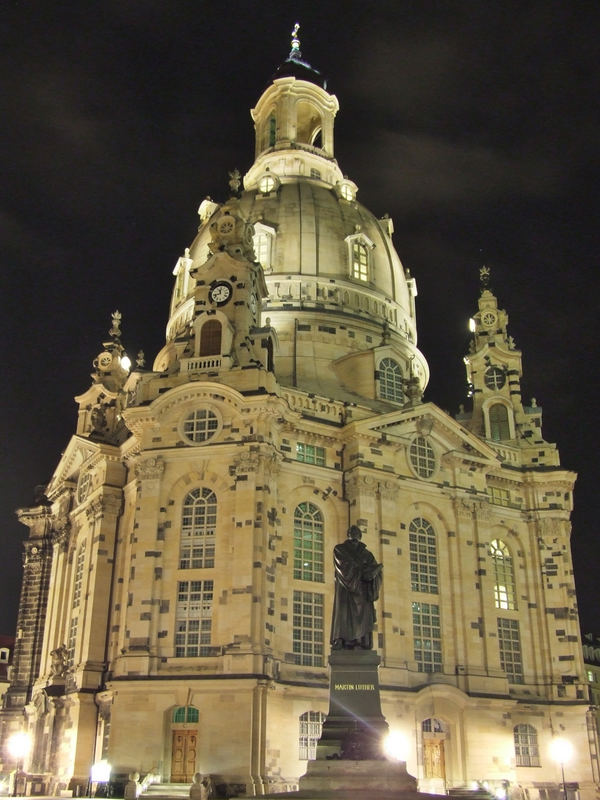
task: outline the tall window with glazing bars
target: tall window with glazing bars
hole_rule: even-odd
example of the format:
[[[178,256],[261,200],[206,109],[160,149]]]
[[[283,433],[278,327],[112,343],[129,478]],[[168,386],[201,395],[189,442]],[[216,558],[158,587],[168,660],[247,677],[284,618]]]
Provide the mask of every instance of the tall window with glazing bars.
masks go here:
[[[414,657],[419,672],[442,672],[442,651],[440,613],[439,605],[430,603],[412,602],[414,649]]]
[[[294,551],[293,574],[295,579],[310,581],[323,582],[324,578],[324,544],[323,517],[321,512],[317,506],[309,502],[302,502],[296,508],[294,514]]]
[[[503,541],[496,539],[490,543],[490,555],[492,560],[494,572],[494,593],[495,607],[500,609],[511,610],[517,610],[516,600],[515,583],[513,561],[509,549]]]
[[[519,624],[518,620],[502,618],[498,618],[497,623],[498,636],[500,660],[501,667],[507,675],[509,683],[520,684],[524,683],[522,656],[520,637]]]
[[[323,666],[324,642],[324,595],[320,593],[295,590],[293,594],[293,663],[305,666]]]
[[[187,580],[178,582],[178,588],[176,614],[175,657],[189,657],[206,656],[210,654],[213,596],[213,580]]]
[[[432,525],[428,520],[419,517],[412,520],[409,527],[409,545],[410,553],[411,585],[412,591],[438,594],[438,573],[436,539],[435,532]]]
[[[211,489],[199,487],[189,492],[184,501],[182,511],[179,569],[210,568],[214,566],[215,548],[215,535],[217,508],[217,499],[215,494]]]

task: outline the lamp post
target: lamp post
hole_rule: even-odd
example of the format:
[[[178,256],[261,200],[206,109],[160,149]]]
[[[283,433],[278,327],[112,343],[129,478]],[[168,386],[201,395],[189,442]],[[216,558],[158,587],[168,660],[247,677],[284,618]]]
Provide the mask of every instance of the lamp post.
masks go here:
[[[18,777],[23,765],[23,761],[29,751],[31,744],[30,736],[24,731],[18,731],[10,736],[7,743],[7,747],[10,754],[15,760],[15,775],[13,791],[13,796],[17,796]]]
[[[554,737],[550,744],[550,753],[554,761],[560,764],[561,769],[564,800],[567,800],[567,793],[564,768],[565,763],[571,759],[573,752],[573,747],[570,741],[561,737]]]

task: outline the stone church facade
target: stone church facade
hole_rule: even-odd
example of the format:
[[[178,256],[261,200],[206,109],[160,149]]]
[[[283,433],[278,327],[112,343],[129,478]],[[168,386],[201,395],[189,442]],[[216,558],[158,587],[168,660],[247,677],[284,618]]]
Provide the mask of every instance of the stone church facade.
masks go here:
[[[163,782],[191,782],[194,772],[211,773],[216,783],[255,794],[295,786],[313,752],[328,705],[329,631],[333,597],[332,549],[355,523],[385,571],[374,644],[381,659],[382,708],[391,730],[405,738],[407,766],[423,791],[438,791],[484,779],[493,790],[526,791],[531,800],[555,797],[562,778],[547,749],[557,734],[572,741],[577,757],[569,767],[583,798],[591,798],[598,781],[597,746],[581,650],[569,537],[575,474],[561,467],[557,447],[543,439],[541,408],[520,398],[521,356],[484,269],[466,366],[473,407],[453,418],[423,397],[430,372],[416,341],[415,283],[394,250],[392,219],[378,218],[358,202],[356,185],[343,175],[334,157],[334,119],[339,105],[316,71],[302,61],[296,39],[290,55],[252,111],[256,134],[255,161],[242,180],[233,173],[227,202],[202,201],[198,235],[177,261],[166,341],[151,367],[126,365],[118,312],[94,365],[93,383],[78,402],[78,424],[39,503],[17,513],[29,530],[11,681],[0,717],[4,745],[12,731],[25,728],[33,739],[24,767],[46,790],[86,788],[92,764],[107,758],[117,781],[133,771],[158,774]],[[14,767],[4,747],[3,769]]]

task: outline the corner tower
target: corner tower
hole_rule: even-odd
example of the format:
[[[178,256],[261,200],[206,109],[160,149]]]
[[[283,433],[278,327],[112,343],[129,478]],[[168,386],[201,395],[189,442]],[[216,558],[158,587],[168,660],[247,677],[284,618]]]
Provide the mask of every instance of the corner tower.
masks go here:
[[[546,442],[542,436],[542,409],[533,397],[528,405],[523,405],[521,392],[522,354],[508,332],[508,313],[498,307],[497,299],[490,287],[491,271],[485,266],[480,269],[481,291],[478,303],[478,310],[472,318],[470,325],[473,336],[468,355],[464,357],[469,388],[473,401],[472,415],[461,413],[458,418],[479,437],[486,440],[508,464],[515,466],[559,466],[559,454],[555,444]]]

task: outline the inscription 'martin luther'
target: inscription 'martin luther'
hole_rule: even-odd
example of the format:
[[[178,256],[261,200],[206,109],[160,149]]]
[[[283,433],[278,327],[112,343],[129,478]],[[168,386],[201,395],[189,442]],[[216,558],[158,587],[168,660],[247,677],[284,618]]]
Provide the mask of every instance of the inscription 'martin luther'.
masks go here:
[[[341,683],[334,684],[334,689],[337,691],[375,691],[376,688],[374,684],[366,683],[368,684]]]

